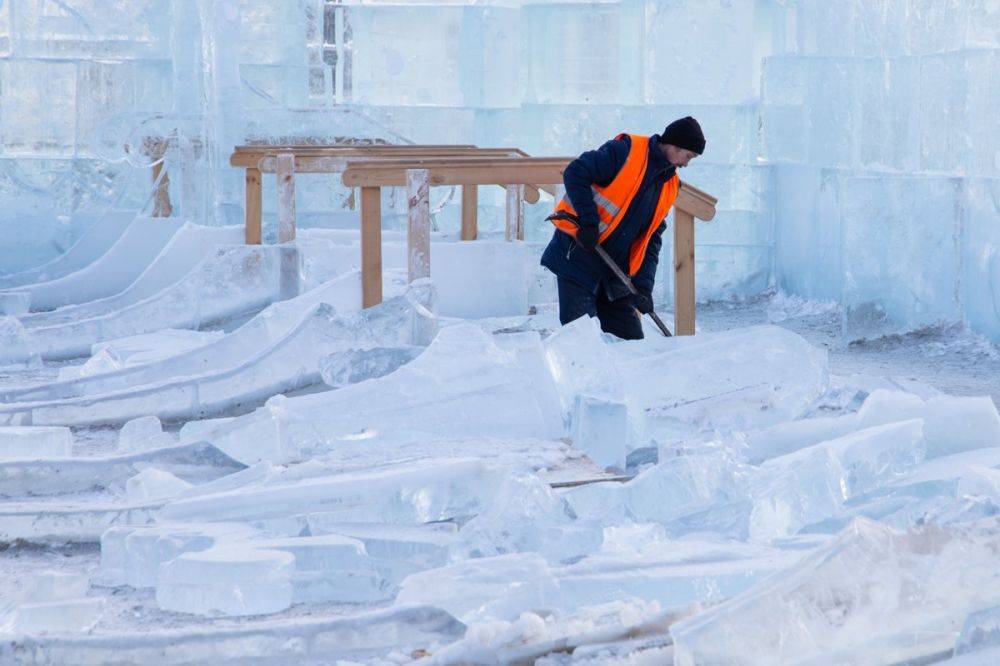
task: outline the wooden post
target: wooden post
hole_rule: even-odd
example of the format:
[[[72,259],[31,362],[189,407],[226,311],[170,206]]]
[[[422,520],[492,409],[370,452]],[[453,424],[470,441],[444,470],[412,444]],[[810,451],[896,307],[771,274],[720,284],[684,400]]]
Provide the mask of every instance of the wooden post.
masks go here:
[[[507,185],[505,237],[506,241],[523,240],[524,236],[524,219],[522,199],[523,199],[524,187],[523,183],[515,185]]]
[[[170,217],[172,213],[172,207],[169,196],[169,174],[164,173],[161,181],[160,176],[164,168],[164,158],[167,147],[167,141],[160,137],[144,137],[143,152],[154,163],[151,170],[151,181],[156,187],[154,198],[154,209],[151,217]]]
[[[674,281],[675,335],[695,335],[695,271],[694,216],[690,213],[675,207],[674,246],[674,263],[675,272]]]
[[[461,232],[460,239],[465,241],[470,240],[476,240],[478,233],[478,224],[477,220],[478,204],[478,185],[462,185],[462,192],[461,221]]]
[[[277,156],[277,166],[276,170],[277,182],[278,234],[278,243],[294,241],[296,234],[295,205],[295,188],[294,179],[295,159],[293,153],[282,153]]]
[[[262,244],[262,195],[261,172],[256,168],[247,168],[245,175],[245,244]]]
[[[429,200],[429,173],[427,169],[413,169],[407,171],[408,221],[408,236],[407,255],[408,283],[423,278],[430,277],[430,223]]]
[[[361,187],[361,244],[362,286],[362,303],[364,308],[369,308],[382,302],[382,258],[381,235],[381,191],[379,187]]]

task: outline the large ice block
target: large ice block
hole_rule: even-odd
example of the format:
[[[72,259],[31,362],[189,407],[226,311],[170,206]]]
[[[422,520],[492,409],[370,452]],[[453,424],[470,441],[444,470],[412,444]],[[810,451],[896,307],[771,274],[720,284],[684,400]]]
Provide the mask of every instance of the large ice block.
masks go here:
[[[174,438],[169,434],[164,432],[159,418],[155,414],[132,419],[124,424],[118,434],[118,450],[125,452],[134,452],[145,451],[168,446],[174,443]]]
[[[475,318],[526,314],[528,310],[527,250],[524,243],[480,240],[475,242],[439,243],[432,245],[431,274],[439,294],[438,313],[444,316]]]
[[[0,365],[21,364],[37,361],[37,356],[30,333],[14,316],[1,316],[0,321]]]
[[[519,616],[522,611],[548,607],[557,602],[557,584],[546,561],[538,554],[513,554],[495,557],[479,558],[411,575],[405,579],[395,600],[396,604],[428,604],[443,608],[463,622],[468,622],[502,619],[511,620]]]
[[[17,634],[28,635],[53,632],[63,633],[88,631],[99,621],[104,611],[105,599],[97,597],[93,598],[80,598],[38,603],[28,603],[20,605],[17,609],[13,632]]]
[[[644,411],[654,433],[687,433],[694,429],[748,429],[765,427],[802,416],[809,405],[825,391],[828,383],[827,352],[811,345],[795,333],[777,326],[757,326],[723,332],[702,334],[693,338],[673,338],[661,341],[655,346],[648,341],[628,342],[617,344],[626,353],[629,349],[650,350],[631,358],[618,358],[616,365],[632,400]]]
[[[507,478],[493,500],[460,530],[453,550],[464,557],[480,557],[522,552],[537,552],[554,562],[580,557],[596,550],[603,540],[600,523],[592,519],[578,520],[566,500],[556,494],[535,476],[524,476]]]
[[[282,611],[291,606],[293,593],[291,579],[295,561],[294,554],[273,550],[257,549],[247,544],[242,544],[186,553],[160,566],[156,588],[156,602],[166,610],[203,615],[243,616],[269,614]]]
[[[847,500],[898,479],[916,467],[924,459],[923,421],[916,419],[866,429],[769,460],[759,467],[750,482],[753,504],[749,526],[750,536],[756,539],[767,539],[795,534],[802,527],[837,514]]]
[[[945,528],[927,524],[903,533],[864,519],[857,519],[834,540],[805,557],[800,564],[766,580],[727,602],[674,625],[675,663],[681,666],[704,663],[748,664],[771,660],[786,663],[895,663],[949,650],[968,613],[998,603],[1000,588],[996,583],[994,550],[1000,527],[996,517],[963,526]]]
[[[627,447],[629,433],[628,426],[628,410],[625,404],[578,394],[574,403],[571,420],[571,434],[574,446],[585,452],[592,460],[603,467],[625,470]]]
[[[257,547],[291,553],[295,557],[294,568],[291,578],[293,589],[293,602],[300,603],[340,602],[349,603],[366,603],[388,599],[394,588],[394,581],[385,579],[377,569],[376,561],[368,557],[364,544],[359,540],[344,535],[326,535],[267,540],[257,543]]]
[[[214,444],[241,461],[251,463],[264,459],[279,461],[312,455],[335,448],[338,442],[357,438],[442,437],[524,437],[559,438],[564,432],[556,426],[547,397],[534,392],[530,375],[523,370],[514,354],[499,349],[477,325],[444,327],[425,352],[403,367],[386,376],[325,393],[288,399],[274,399],[252,414],[221,425],[214,434],[205,436]]]
[[[65,458],[70,456],[73,442],[73,435],[68,427],[20,426],[0,427],[0,460],[15,460],[57,458]]]
[[[602,336],[597,318],[582,317],[562,327],[542,342],[550,371],[558,389],[564,412],[568,414],[572,410],[577,395],[584,394],[610,400],[623,400],[625,396],[624,385]]]
[[[150,467],[143,470],[138,474],[126,481],[126,493],[129,500],[137,503],[162,499],[174,496],[192,487],[191,484],[166,471]]]
[[[280,478],[264,485],[178,499],[163,508],[163,516],[170,519],[215,521],[267,519],[319,512],[339,513],[343,522],[418,523],[453,519],[472,515],[494,497],[501,480],[500,471],[474,460],[455,459],[447,461],[424,461],[286,482]]]

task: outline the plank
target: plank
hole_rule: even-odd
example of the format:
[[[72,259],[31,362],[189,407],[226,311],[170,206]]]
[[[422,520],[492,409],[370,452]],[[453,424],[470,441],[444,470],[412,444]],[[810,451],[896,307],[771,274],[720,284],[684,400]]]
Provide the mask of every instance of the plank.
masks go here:
[[[361,192],[361,234],[362,298],[363,308],[369,308],[382,302],[382,254],[381,231],[381,190],[377,187],[362,187]]]
[[[523,240],[524,236],[524,213],[521,201],[523,197],[523,189],[524,185],[517,184],[507,186],[505,230],[505,239],[508,241],[519,240]]]
[[[446,166],[413,165],[429,169],[429,182],[431,186],[479,184],[491,185],[546,184],[562,182],[562,173],[568,161],[539,164],[486,163],[480,164],[453,164]],[[353,165],[344,172],[342,179],[347,187],[380,186],[405,186],[405,169],[394,166],[378,166],[360,168]]]
[[[695,331],[695,273],[694,216],[682,209],[675,206],[674,249],[675,274],[674,279],[675,320],[674,335],[693,335]]]

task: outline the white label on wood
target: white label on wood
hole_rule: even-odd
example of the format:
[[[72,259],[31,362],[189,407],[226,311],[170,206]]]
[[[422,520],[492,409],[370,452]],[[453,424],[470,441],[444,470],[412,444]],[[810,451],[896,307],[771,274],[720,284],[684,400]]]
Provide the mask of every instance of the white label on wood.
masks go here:
[[[296,234],[294,173],[295,159],[292,153],[281,153],[277,159],[277,195],[278,217],[278,243],[294,241]]]
[[[524,219],[523,206],[524,184],[507,185],[506,210],[505,239],[508,241],[519,240],[523,240],[524,236]]]
[[[430,223],[428,169],[413,169],[407,171],[408,219],[408,281],[412,282],[419,279],[430,277]]]

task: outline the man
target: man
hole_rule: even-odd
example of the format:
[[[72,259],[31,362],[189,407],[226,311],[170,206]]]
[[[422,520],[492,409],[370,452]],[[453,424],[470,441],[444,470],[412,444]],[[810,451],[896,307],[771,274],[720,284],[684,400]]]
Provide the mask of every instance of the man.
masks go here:
[[[653,310],[652,293],[666,216],[677,195],[679,182],[676,171],[704,152],[706,142],[698,121],[689,116],[669,124],[662,135],[645,136],[622,134],[593,151],[586,152],[568,165],[564,173],[566,196],[557,204],[555,213],[549,218],[557,228],[540,262],[557,276],[560,320],[564,325],[584,315],[598,318],[603,331],[624,339],[643,339],[640,316]],[[634,297],[593,250],[598,242],[631,279],[639,294]]]

